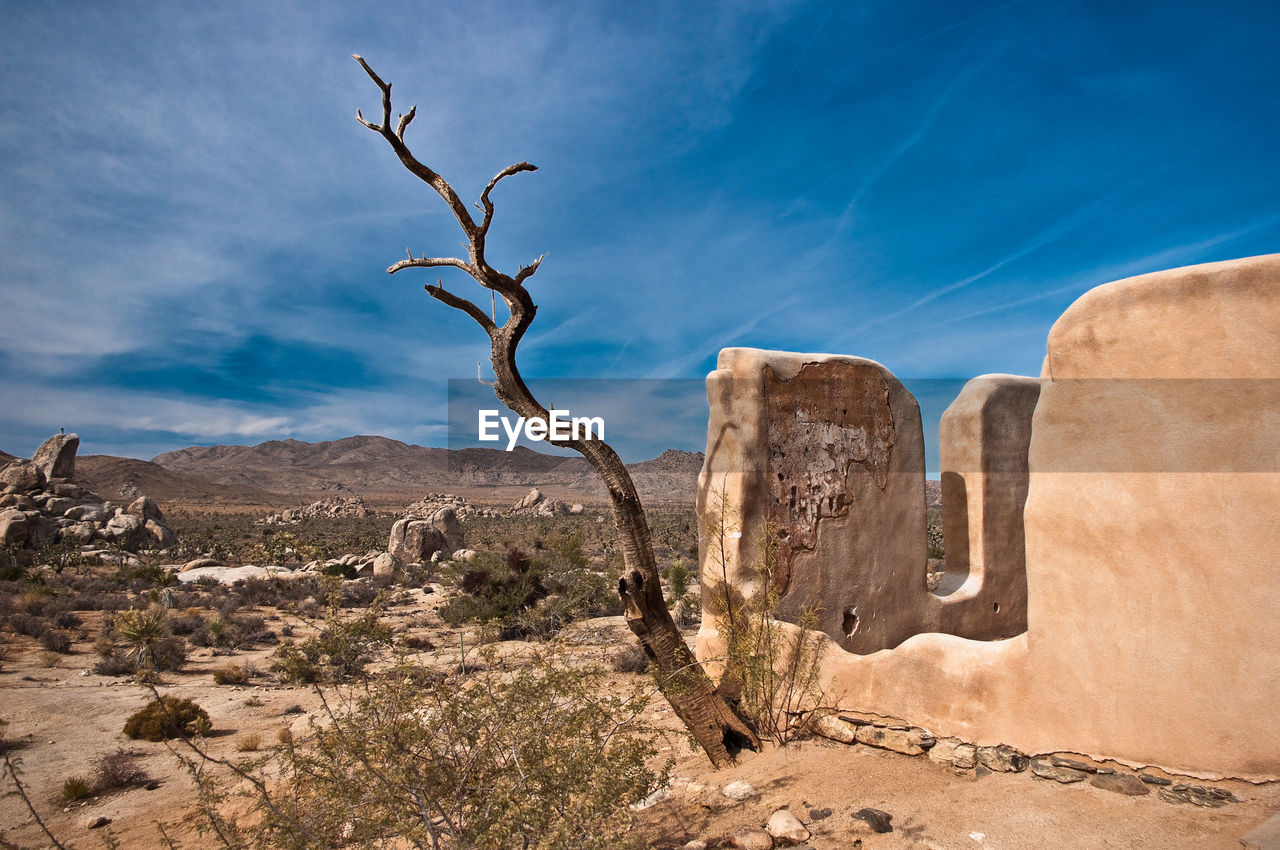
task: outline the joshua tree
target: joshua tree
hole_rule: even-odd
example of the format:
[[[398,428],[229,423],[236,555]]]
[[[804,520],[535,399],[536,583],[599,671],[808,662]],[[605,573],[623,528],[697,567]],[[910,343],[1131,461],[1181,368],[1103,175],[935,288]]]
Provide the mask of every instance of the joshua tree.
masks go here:
[[[747,745],[758,749],[759,739],[722,699],[679,633],[664,601],[647,518],[632,480],[618,454],[601,439],[548,440],[581,453],[602,478],[610,494],[614,519],[623,547],[624,565],[618,586],[628,624],[656,668],[663,695],[717,767],[732,763],[731,748]],[[516,364],[516,348],[535,317],[536,307],[525,285],[540,268],[542,256],[510,276],[491,267],[485,257],[486,238],[495,212],[489,195],[500,180],[519,173],[535,171],[537,166],[522,161],[501,170],[481,192],[478,208],[483,214],[478,223],[448,181],[417,159],[406,145],[403,134],[416,116],[416,105],[392,123],[391,85],[383,81],[359,55],[354,57],[382,92],[382,122],[367,121],[358,109],[356,119],[385,139],[406,169],[428,185],[446,202],[466,238],[467,257],[407,257],[386,269],[390,275],[410,268],[456,267],[504,301],[510,315],[501,326],[474,302],[445,290],[440,282],[424,287],[432,297],[474,318],[490,339],[494,390],[499,400],[520,416],[547,421],[550,414],[524,383]]]

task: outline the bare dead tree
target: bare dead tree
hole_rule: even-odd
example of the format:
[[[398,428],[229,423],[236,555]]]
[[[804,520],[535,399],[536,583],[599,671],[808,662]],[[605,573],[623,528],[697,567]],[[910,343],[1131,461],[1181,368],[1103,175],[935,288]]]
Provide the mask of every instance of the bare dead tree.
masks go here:
[[[663,695],[717,768],[732,764],[731,748],[760,746],[755,734],[726,704],[676,628],[663,598],[648,521],[631,477],[617,453],[601,439],[548,441],[580,452],[602,478],[610,495],[615,523],[623,545],[624,567],[618,586],[628,624],[657,670]],[[432,297],[474,318],[490,338],[494,393],[508,408],[527,419],[549,420],[549,412],[533,395],[516,368],[516,348],[535,317],[536,307],[525,285],[541,266],[544,255],[510,276],[493,269],[485,258],[486,240],[495,210],[489,194],[502,179],[537,168],[526,161],[502,169],[482,191],[478,207],[483,216],[477,223],[450,183],[416,158],[406,145],[403,134],[416,116],[416,105],[392,123],[391,85],[383,81],[361,57],[353,56],[382,92],[382,123],[369,122],[357,109],[357,120],[385,139],[406,169],[428,185],[446,202],[466,237],[467,258],[409,256],[386,269],[390,275],[411,268],[451,267],[461,270],[481,286],[502,297],[510,316],[501,326],[474,302],[445,290],[440,282],[424,287]]]

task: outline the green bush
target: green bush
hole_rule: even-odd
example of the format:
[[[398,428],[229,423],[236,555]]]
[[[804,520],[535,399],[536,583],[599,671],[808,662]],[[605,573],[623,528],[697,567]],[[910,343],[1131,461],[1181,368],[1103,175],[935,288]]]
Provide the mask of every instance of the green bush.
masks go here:
[[[228,664],[213,670],[213,679],[216,685],[238,685],[248,681],[250,674],[245,668],[237,664]]]
[[[274,750],[269,770],[280,783],[255,783],[256,809],[239,825],[232,821],[233,805],[218,811],[206,805],[206,814],[238,845],[301,848],[333,846],[446,846],[493,850],[509,848],[612,848],[620,846],[633,817],[627,806],[665,784],[670,763],[655,766],[656,734],[637,720],[645,706],[643,683],[629,696],[610,696],[601,669],[580,667],[567,658],[547,657],[523,668],[473,670],[466,678],[430,675],[407,662],[358,687],[305,744],[288,737]],[[205,800],[231,799],[213,792]]]
[[[129,717],[124,727],[124,734],[131,739],[139,739],[156,742],[172,738],[206,734],[212,728],[207,712],[191,700],[172,696],[165,696],[151,702]]]
[[[309,683],[321,681],[340,681],[362,673],[366,665],[378,651],[390,647],[392,640],[392,629],[380,621],[380,609],[376,606],[355,617],[344,618],[339,608],[331,607],[319,633],[299,642],[284,642],[276,651],[272,669],[286,682]]]
[[[168,626],[166,609],[154,606],[148,609],[134,609],[118,612],[114,618],[112,628],[115,636],[125,647],[125,658],[132,663],[136,671],[177,670],[185,660],[186,648],[184,639],[171,635]]]
[[[62,798],[68,801],[76,801],[84,799],[88,797],[93,793],[93,789],[89,781],[85,778],[81,776],[70,776],[64,782],[62,788]]]

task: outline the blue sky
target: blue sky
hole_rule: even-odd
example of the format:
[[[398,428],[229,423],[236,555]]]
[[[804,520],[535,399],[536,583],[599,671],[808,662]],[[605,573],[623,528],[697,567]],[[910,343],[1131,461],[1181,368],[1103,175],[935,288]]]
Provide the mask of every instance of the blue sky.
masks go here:
[[[401,168],[383,141],[353,120],[356,107],[376,116],[379,95],[349,54],[360,53],[393,85],[399,110],[419,105],[409,144],[471,201],[499,168],[526,159],[541,168],[500,185],[488,257],[506,271],[548,253],[531,286],[540,313],[520,352],[531,378],[670,378],[695,387],[725,345],[871,356],[905,378],[962,378],[989,372],[1038,373],[1049,325],[1089,287],[1147,270],[1280,251],[1280,4],[1269,2],[776,2],[119,3],[5,3],[0,31],[0,448],[25,456],[59,426],[81,433],[83,452],[145,456],[187,445],[378,434],[428,446],[447,443],[446,380],[471,376],[488,349],[478,328],[421,291],[435,275],[382,272],[405,252],[454,253],[461,237],[438,198]],[[670,446],[700,450],[702,414],[671,422]],[[622,451],[636,461],[664,437],[645,424],[650,441]],[[465,280],[444,275],[452,290],[472,293]]]

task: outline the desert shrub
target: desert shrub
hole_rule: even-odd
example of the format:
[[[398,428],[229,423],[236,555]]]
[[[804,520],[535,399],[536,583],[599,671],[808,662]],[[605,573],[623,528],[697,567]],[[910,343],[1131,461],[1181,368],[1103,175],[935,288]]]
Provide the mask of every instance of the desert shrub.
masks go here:
[[[816,630],[819,612],[811,609],[802,612],[795,623],[781,622],[780,595],[776,579],[778,536],[776,527],[767,521],[759,530],[754,561],[744,569],[758,589],[753,597],[745,599],[728,583],[729,565],[725,540],[736,530],[728,526],[725,494],[713,494],[704,536],[711,565],[707,598],[719,620],[718,629],[725,639],[727,652],[723,689],[738,692],[737,712],[763,737],[782,745],[808,732],[810,718],[824,707],[819,674],[822,637]]]
[[[15,613],[8,618],[9,627],[17,634],[36,638],[40,637],[50,629],[50,623],[41,616],[24,613]]]
[[[670,764],[655,766],[656,736],[637,719],[646,704],[642,689],[622,696],[610,695],[599,668],[583,668],[559,658],[542,658],[520,669],[473,672],[467,679],[426,675],[412,664],[399,665],[349,694],[305,744],[285,735],[272,757],[280,783],[255,785],[256,810],[237,825],[228,810],[205,812],[244,845],[298,848],[324,846],[448,846],[493,850],[509,848],[611,848],[619,846],[633,819],[627,804],[641,799],[665,783]]]
[[[53,614],[51,622],[55,628],[66,629],[77,628],[83,624],[82,619],[72,610],[68,609],[60,610]]]
[[[216,685],[235,685],[242,684],[248,680],[250,676],[249,672],[243,667],[237,664],[228,664],[213,670],[213,679]]]
[[[60,654],[65,654],[70,652],[72,641],[71,635],[68,632],[59,630],[48,630],[43,633],[40,638],[41,646],[48,651]]]
[[[169,616],[169,624],[170,630],[174,635],[190,636],[205,623],[204,619],[198,612],[189,609],[182,614]]]
[[[331,608],[318,633],[298,642],[285,642],[277,649],[272,668],[282,679],[289,682],[310,683],[321,681],[340,681],[362,673],[366,665],[379,650],[389,647],[392,640],[392,629],[380,621],[380,609],[376,606],[355,617],[344,617],[336,606]]]
[[[103,656],[93,665],[92,670],[96,675],[117,676],[133,674],[136,670],[135,663],[124,655],[114,649],[110,652]]]
[[[62,788],[62,798],[68,801],[76,801],[84,799],[90,796],[93,792],[93,788],[89,780],[82,776],[72,776],[65,779]]]
[[[440,607],[439,614],[450,625],[456,627],[467,622],[499,622],[503,640],[525,636],[527,632],[518,619],[522,612],[547,595],[548,591],[542,580],[541,572],[536,569],[532,558],[518,548],[510,548],[499,563],[491,561],[474,567],[462,574],[458,583],[459,594]]]
[[[320,571],[323,575],[340,577],[346,580],[352,580],[356,578],[357,570],[354,565],[338,563],[324,566]]]
[[[936,516],[931,514],[927,523],[927,538],[928,558],[933,559],[945,558],[945,551],[942,521],[940,513]]]
[[[663,577],[667,580],[669,589],[666,600],[667,605],[678,625],[689,625],[696,622],[701,610],[700,597],[690,590],[696,578],[696,573],[683,558],[677,558],[663,571]]]
[[[174,584],[178,581],[176,575],[157,564],[143,564],[124,571],[124,578],[143,587],[163,588]]]
[[[256,733],[248,733],[241,736],[237,739],[236,746],[237,750],[241,752],[252,752],[256,751],[260,748],[262,741],[261,735]]]
[[[242,649],[261,643],[276,643],[277,637],[267,626],[263,618],[258,615],[219,613],[195,626],[187,639],[194,645],[219,647],[231,649]]]
[[[650,660],[645,652],[640,647],[632,645],[617,652],[612,656],[611,663],[613,671],[620,673],[644,673],[649,669]]]
[[[115,752],[100,757],[95,766],[94,789],[99,793],[126,788],[146,782],[146,774],[136,763],[136,754],[119,747]]]
[[[186,649],[184,640],[171,634],[168,627],[166,610],[157,606],[146,609],[133,609],[117,613],[113,620],[112,628],[115,636],[125,647],[125,657],[134,664],[134,670],[171,670],[179,668],[185,660]]]
[[[139,739],[155,742],[167,739],[205,734],[212,728],[207,712],[191,700],[172,696],[164,696],[149,703],[128,718],[124,727],[124,734],[131,739]]]

